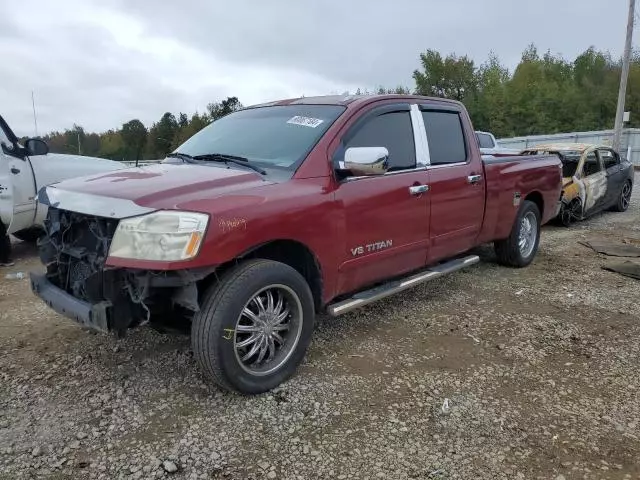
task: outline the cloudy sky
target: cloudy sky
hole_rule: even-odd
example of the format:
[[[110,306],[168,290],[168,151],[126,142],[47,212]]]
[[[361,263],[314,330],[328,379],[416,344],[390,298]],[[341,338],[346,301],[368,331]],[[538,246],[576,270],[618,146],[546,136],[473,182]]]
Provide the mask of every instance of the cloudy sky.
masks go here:
[[[445,53],[467,54],[481,64],[492,49],[507,66],[514,66],[529,42],[571,59],[591,45],[619,56],[623,49],[627,7],[627,0],[356,0],[180,0],[4,0],[0,28],[0,112],[19,135],[34,135],[31,94],[34,90],[40,133],[72,126],[74,122],[93,132],[114,128],[135,117],[149,125],[166,111],[202,112],[206,104],[235,94],[245,105],[290,96],[336,93],[361,87],[413,85],[411,74],[419,65],[419,53],[431,47]]]

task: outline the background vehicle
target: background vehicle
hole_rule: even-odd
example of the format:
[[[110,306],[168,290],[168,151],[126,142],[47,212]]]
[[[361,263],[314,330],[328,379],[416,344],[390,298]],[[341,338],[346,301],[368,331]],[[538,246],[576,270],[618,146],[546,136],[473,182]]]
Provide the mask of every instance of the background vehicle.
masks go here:
[[[517,150],[505,148],[500,146],[492,133],[480,131],[476,131],[476,135],[480,147],[480,151],[484,158],[489,158],[493,156],[504,156],[517,155],[521,151]]]
[[[40,201],[50,206],[41,253],[46,275],[31,274],[32,290],[56,311],[87,326],[119,333],[154,320],[154,313],[175,309],[192,313],[192,346],[199,366],[222,386],[249,394],[270,390],[292,375],[310,344],[316,311],[337,315],[477,263],[479,257],[465,253],[481,243],[494,242],[499,263],[522,268],[532,261],[538,249],[540,226],[558,213],[561,188],[561,165],[557,156],[516,157],[482,160],[468,114],[460,102],[415,96],[365,96],[342,96],[292,99],[244,109],[217,120],[187,141],[163,164],[62,182],[41,192]]]
[[[563,186],[562,207],[559,213],[559,218],[564,225],[568,226],[574,221],[584,219],[606,209],[612,209],[621,213],[628,209],[634,181],[634,171],[632,163],[621,156],[609,146],[592,144],[561,143],[534,146],[522,153],[530,155],[543,154],[555,154],[559,156],[563,165]]]
[[[8,232],[22,240],[29,241],[35,240],[42,232],[42,223],[46,215],[46,206],[37,204],[36,196],[39,189],[48,184],[75,177],[120,169],[124,167],[120,162],[86,156],[48,153],[48,147],[45,142],[39,139],[28,139],[24,146],[20,145],[17,138],[4,119],[0,115],[0,219],[8,228]]]

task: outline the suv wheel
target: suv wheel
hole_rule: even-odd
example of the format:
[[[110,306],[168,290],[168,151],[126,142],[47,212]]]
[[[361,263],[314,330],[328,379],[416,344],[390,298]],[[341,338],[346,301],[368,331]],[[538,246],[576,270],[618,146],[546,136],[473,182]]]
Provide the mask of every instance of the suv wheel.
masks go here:
[[[268,260],[252,260],[241,264],[225,273],[219,282],[207,292],[200,312],[195,315],[192,326],[192,346],[196,360],[204,372],[224,388],[247,394],[258,394],[272,389],[293,375],[304,356],[311,341],[315,313],[312,295],[307,282],[297,271],[285,264]]]
[[[521,268],[530,264],[537,253],[540,239],[541,215],[537,205],[531,201],[525,200],[522,204],[514,222],[510,236],[506,239],[494,243],[496,253],[499,263],[504,265]]]

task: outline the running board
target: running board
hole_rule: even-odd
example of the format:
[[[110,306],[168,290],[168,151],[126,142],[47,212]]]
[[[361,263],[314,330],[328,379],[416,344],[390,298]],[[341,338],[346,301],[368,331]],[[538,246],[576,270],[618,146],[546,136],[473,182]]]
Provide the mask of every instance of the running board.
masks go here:
[[[475,255],[465,257],[453,260],[433,266],[417,274],[398,280],[392,281],[374,288],[360,292],[347,299],[331,305],[327,307],[327,312],[332,316],[338,316],[363,306],[408,289],[420,284],[425,283],[475,264],[479,262],[479,257]]]

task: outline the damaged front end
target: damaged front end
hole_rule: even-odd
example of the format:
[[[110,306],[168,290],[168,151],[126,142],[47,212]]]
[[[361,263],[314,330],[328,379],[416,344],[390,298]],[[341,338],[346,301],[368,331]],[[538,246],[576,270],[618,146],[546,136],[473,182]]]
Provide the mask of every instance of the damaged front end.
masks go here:
[[[121,336],[130,328],[147,324],[153,317],[179,308],[189,312],[196,312],[198,308],[198,292],[197,283],[208,275],[212,269],[200,270],[156,271],[109,267],[105,265],[119,220],[80,213],[50,207],[44,227],[46,233],[39,242],[40,259],[46,267],[46,275],[31,275],[32,290],[57,312],[86,326],[97,330],[114,332]]]
[[[583,216],[583,206],[581,192],[584,188],[582,182],[576,178],[563,178],[563,187],[561,199],[561,207],[558,217],[563,226],[569,227],[574,222],[581,220]]]

